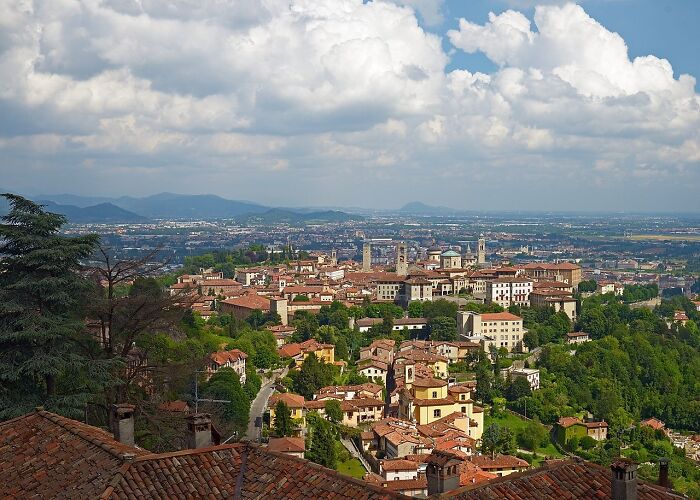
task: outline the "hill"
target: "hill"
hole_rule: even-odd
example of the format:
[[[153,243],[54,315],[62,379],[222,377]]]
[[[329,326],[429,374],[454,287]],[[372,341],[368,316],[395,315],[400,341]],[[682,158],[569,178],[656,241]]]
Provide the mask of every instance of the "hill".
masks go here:
[[[117,199],[112,202],[121,208],[153,218],[229,218],[247,214],[264,212],[269,208],[249,202],[230,200],[214,195],[184,195],[169,193],[161,193],[143,198],[123,197]]]
[[[437,206],[431,206],[418,201],[414,201],[406,204],[398,210],[399,213],[417,215],[451,215],[459,212],[459,211],[447,207]]]
[[[277,209],[271,209],[263,213],[249,215],[243,219],[243,222],[253,224],[257,223],[260,224],[283,223],[297,224],[301,223],[344,222],[352,220],[361,220],[362,217],[334,210],[300,213],[289,210]]]
[[[46,206],[46,210],[66,216],[70,223],[133,223],[144,222],[148,220],[147,218],[127,210],[125,210],[111,203],[101,203],[96,205],[85,207],[80,207],[73,205],[63,205],[55,203],[51,201],[38,201],[38,203]]]

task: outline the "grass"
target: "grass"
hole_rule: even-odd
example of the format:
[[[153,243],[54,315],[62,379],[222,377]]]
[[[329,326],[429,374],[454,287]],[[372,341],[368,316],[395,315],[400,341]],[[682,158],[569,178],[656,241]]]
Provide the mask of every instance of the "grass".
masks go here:
[[[359,460],[355,458],[351,458],[351,459],[343,462],[339,462],[336,469],[339,473],[353,477],[358,479],[362,479],[366,471]]]
[[[487,428],[491,423],[496,423],[511,430],[516,436],[520,429],[525,428],[529,422],[523,418],[514,415],[510,413],[506,413],[502,416],[498,417],[491,417],[490,415],[486,415],[484,424]],[[532,460],[532,464],[536,466],[546,457],[562,457],[562,455],[550,441],[547,446],[536,450],[538,456]]]
[[[635,235],[627,236],[627,239],[635,241],[700,241],[700,235],[692,234],[683,235],[675,234],[641,234]]]

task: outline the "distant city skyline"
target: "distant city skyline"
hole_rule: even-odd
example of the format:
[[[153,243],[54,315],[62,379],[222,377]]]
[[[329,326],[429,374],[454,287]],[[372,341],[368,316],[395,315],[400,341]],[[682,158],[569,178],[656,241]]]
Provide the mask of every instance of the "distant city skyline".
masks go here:
[[[179,3],[106,1],[102,2],[15,2],[0,8],[0,69],[5,77],[0,89],[0,188],[33,195],[68,193],[87,196],[145,196],[166,191],[187,194],[211,194],[273,206],[395,208],[414,201],[461,210],[700,212],[700,97],[697,92],[700,4],[689,0],[590,0],[574,3],[549,0],[381,0],[280,0]]]

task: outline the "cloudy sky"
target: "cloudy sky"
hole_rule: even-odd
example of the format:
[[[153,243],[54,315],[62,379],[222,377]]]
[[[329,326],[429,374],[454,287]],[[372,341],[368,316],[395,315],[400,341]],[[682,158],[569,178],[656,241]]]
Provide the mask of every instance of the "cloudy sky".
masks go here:
[[[414,200],[466,209],[498,209],[700,211],[700,99],[695,86],[700,70],[700,3],[695,0],[586,0],[578,4],[549,0],[183,0],[0,0],[0,187],[31,194],[65,192],[89,195],[146,195],[160,192],[207,193],[277,205],[395,207]]]

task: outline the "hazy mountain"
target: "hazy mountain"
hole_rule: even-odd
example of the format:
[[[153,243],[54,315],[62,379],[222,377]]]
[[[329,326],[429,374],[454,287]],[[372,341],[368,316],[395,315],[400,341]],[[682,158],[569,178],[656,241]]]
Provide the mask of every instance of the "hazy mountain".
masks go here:
[[[52,195],[42,194],[35,196],[30,196],[31,199],[45,200],[49,200],[57,204],[64,205],[70,205],[83,208],[97,205],[105,203],[110,203],[114,204],[114,198],[104,197],[83,196],[70,194],[56,194]]]
[[[271,209],[263,213],[249,215],[242,220],[246,223],[261,223],[265,224],[274,223],[291,223],[296,224],[303,223],[326,222],[344,222],[352,220],[361,220],[362,217],[335,210],[321,211],[301,213],[283,209]]]
[[[85,207],[58,204],[51,201],[39,201],[38,203],[45,205],[45,209],[48,211],[65,215],[71,223],[129,223],[144,222],[148,219],[135,213],[125,210],[111,203],[101,203],[96,205]]]
[[[261,205],[249,202],[230,200],[213,195],[184,195],[169,193],[161,193],[144,198],[122,197],[113,201],[114,204],[124,209],[153,218],[227,218],[239,216],[245,214],[260,213],[270,209]]]
[[[457,213],[458,211],[447,207],[427,205],[421,202],[415,201],[408,203],[399,209],[398,212],[403,214],[426,215],[448,215]]]

